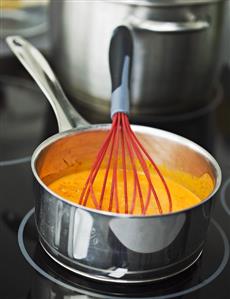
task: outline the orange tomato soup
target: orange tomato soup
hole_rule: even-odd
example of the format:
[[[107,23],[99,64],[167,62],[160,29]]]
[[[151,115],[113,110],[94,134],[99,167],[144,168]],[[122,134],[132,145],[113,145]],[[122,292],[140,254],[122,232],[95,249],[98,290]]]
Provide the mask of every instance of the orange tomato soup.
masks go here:
[[[213,179],[206,173],[199,177],[193,176],[185,172],[169,170],[164,167],[161,169],[170,192],[172,201],[172,212],[182,210],[196,205],[206,198],[213,190],[214,184]],[[71,202],[78,203],[86,180],[89,174],[89,170],[87,169],[65,175],[49,183],[48,186],[52,191]],[[152,174],[151,176],[153,184],[162,207],[163,213],[169,213],[169,203],[166,191],[158,175]],[[125,202],[123,171],[118,169],[117,181],[117,189],[119,208],[119,213],[125,213]],[[128,203],[128,211],[129,213],[132,205],[134,187],[134,179],[133,172],[129,169],[127,172],[127,181]],[[95,195],[99,202],[105,173],[105,169],[101,169],[98,174],[93,186]],[[109,209],[111,183],[112,179],[112,173],[110,173],[106,187],[102,206],[102,210],[108,211]],[[148,193],[148,183],[145,176],[142,172],[138,172],[138,176],[143,196],[144,201],[145,203]],[[153,195],[151,195],[150,202],[146,214],[147,215],[160,214]],[[138,192],[136,189],[136,197],[133,214],[140,215],[142,212],[140,196],[138,196]],[[86,206],[90,208],[96,208],[91,196],[89,197]],[[113,198],[112,212],[116,212],[116,206]]]

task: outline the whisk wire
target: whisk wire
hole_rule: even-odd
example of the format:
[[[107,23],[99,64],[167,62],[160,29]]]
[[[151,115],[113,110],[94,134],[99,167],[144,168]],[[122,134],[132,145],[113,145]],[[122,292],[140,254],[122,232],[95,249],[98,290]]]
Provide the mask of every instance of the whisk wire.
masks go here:
[[[107,183],[109,172],[112,159],[112,157],[114,146],[115,136],[115,132],[112,127],[112,141],[109,155],[108,162],[106,168],[105,174],[102,187],[100,199],[100,208],[102,207],[104,195],[105,193]]]
[[[126,116],[125,121],[125,126],[127,133],[128,136],[130,136],[130,141],[132,145],[133,149],[140,164],[143,170],[148,181],[149,186],[155,198],[160,215],[162,213],[162,209],[157,195],[154,187],[153,186],[147,165],[137,144],[136,144],[132,134],[129,134],[131,130],[128,119]],[[144,206],[143,214],[145,214],[149,205],[150,200],[150,196],[151,195],[147,196],[147,201],[145,205]]]
[[[88,200],[90,191],[92,191],[92,189],[90,189],[90,185],[92,186],[105,155],[111,140],[111,137],[114,133],[112,129],[107,136],[106,140],[105,141],[101,147],[99,151],[96,159],[93,165],[92,166],[90,173],[83,188],[80,198],[79,204],[81,204],[86,205]],[[96,208],[99,208],[100,206],[95,199],[94,197],[93,200]],[[112,126],[112,128],[116,126],[115,122]]]
[[[122,114],[121,116],[121,135],[122,135],[121,139],[122,155],[122,164],[123,174],[124,190],[125,208],[125,213],[128,213],[128,199],[127,182],[126,165],[126,155],[125,144],[124,127],[122,126],[123,120]]]
[[[172,201],[170,192],[166,182],[161,172],[154,161],[153,160],[150,156],[146,150],[140,142],[130,127],[130,132],[134,139],[150,162],[153,167],[159,176],[161,180],[167,194],[167,196],[169,204],[169,210],[171,213],[172,209]]]
[[[133,137],[133,134],[130,134],[130,140],[132,144],[133,148],[141,166],[147,179],[149,186],[154,196],[158,209],[160,214],[162,214],[162,210],[161,205],[159,201],[159,199],[155,189],[152,183],[148,167],[143,157],[142,153],[138,147],[138,145]],[[133,132],[132,131],[127,117],[125,119],[125,125],[128,132],[129,133]],[[146,205],[145,203],[144,210],[144,214],[145,214],[148,208],[150,200],[150,196],[147,196]]]
[[[117,167],[118,161],[119,143],[120,124],[120,119],[119,115],[117,115],[115,120],[117,123],[117,125],[115,133],[115,139],[114,150],[115,148],[114,155],[112,180],[110,197],[109,210],[110,211],[112,211],[113,204],[113,200],[115,197],[115,208],[117,213],[119,213],[119,207],[117,191]]]
[[[144,204],[143,197],[141,189],[137,171],[134,154],[133,150],[130,143],[130,137],[128,133],[127,134],[127,129],[126,125],[125,120],[127,117],[127,115],[122,113],[123,125],[122,127],[124,128],[126,143],[130,159],[132,168],[134,173],[134,189],[136,192],[136,188],[137,188],[140,200],[140,202],[142,213],[144,212]],[[134,211],[136,200],[136,193],[135,191],[131,204],[130,213],[132,214]]]

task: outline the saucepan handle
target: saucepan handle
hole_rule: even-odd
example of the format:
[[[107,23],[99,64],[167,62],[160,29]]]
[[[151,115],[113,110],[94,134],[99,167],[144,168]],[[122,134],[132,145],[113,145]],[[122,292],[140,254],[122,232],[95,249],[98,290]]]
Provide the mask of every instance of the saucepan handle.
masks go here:
[[[61,86],[51,68],[46,60],[42,54],[33,46],[26,40],[19,36],[10,36],[5,39],[13,52],[22,64],[30,74],[43,92],[50,103],[55,113],[57,119],[59,130],[60,132],[68,130],[72,128],[77,128],[85,126],[89,126],[89,123],[81,117],[81,116],[74,108],[68,100]]]

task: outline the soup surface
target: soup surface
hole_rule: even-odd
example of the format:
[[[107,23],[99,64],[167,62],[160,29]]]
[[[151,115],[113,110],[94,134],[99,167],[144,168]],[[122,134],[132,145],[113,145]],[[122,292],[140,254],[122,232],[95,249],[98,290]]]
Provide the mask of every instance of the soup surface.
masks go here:
[[[208,172],[199,177],[193,176],[187,173],[180,171],[175,171],[164,168],[161,169],[170,192],[172,201],[172,212],[188,208],[197,204],[207,197],[213,191],[214,183]],[[67,174],[46,184],[54,192],[62,197],[75,203],[79,203],[79,201],[84,185],[89,174],[89,169]],[[161,205],[164,214],[169,212],[169,202],[167,194],[161,180],[156,174],[152,174],[152,181]],[[124,185],[123,174],[122,170],[118,170],[117,181],[117,189],[119,209],[119,213],[125,213],[125,206]],[[134,178],[133,173],[130,169],[127,173],[127,182],[128,204],[127,203],[129,213],[131,212],[132,206],[134,187]],[[95,196],[99,201],[105,174],[105,170],[101,169],[98,174],[93,186]],[[112,175],[109,175],[106,187],[102,206],[102,210],[109,211]],[[148,193],[148,183],[144,174],[138,171],[138,177],[139,179],[144,201],[145,203]],[[154,197],[152,194],[150,200],[146,214],[147,215],[160,214]],[[136,198],[134,208],[131,214],[142,215],[141,201],[136,189]],[[90,195],[86,204],[87,207],[96,208],[91,195]],[[116,207],[114,199],[113,202],[111,211],[116,213]]]

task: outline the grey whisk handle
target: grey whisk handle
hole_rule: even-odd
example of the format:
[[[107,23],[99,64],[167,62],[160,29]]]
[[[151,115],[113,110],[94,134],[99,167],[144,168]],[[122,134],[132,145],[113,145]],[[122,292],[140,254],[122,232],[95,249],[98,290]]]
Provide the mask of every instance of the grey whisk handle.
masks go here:
[[[129,114],[130,90],[130,83],[131,69],[133,50],[133,41],[131,32],[129,28],[125,26],[118,26],[114,31],[113,35],[111,39],[109,53],[109,62],[111,78],[112,85],[111,108],[111,119],[115,113],[120,112],[124,113]]]

